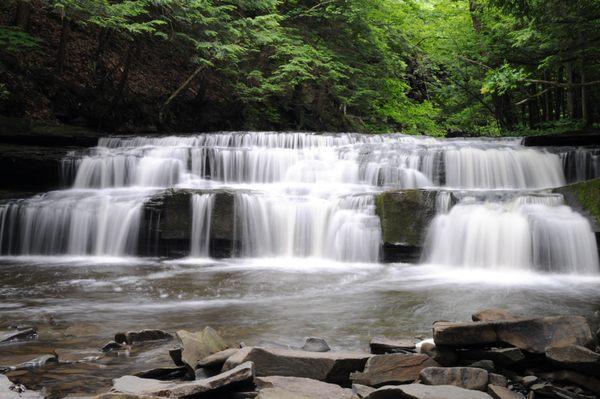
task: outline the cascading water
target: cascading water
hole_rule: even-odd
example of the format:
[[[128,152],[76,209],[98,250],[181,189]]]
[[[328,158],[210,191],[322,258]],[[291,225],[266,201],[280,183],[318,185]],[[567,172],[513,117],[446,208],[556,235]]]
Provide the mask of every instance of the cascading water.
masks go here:
[[[212,211],[214,203],[214,194],[194,194],[192,197],[192,220],[191,243],[191,256],[196,257],[208,257],[209,253],[210,236],[210,232],[212,216]]]
[[[98,146],[81,153],[70,153],[63,163],[63,175],[72,188],[0,206],[0,249],[3,254],[135,255],[144,202],[165,189],[227,189],[235,195],[237,254],[250,257],[275,256],[318,257],[354,262],[374,262],[378,260],[381,238],[379,219],[375,214],[374,195],[384,190],[413,188],[442,189],[437,198],[438,217],[431,226],[426,257],[429,261],[461,266],[518,267],[557,271],[590,272],[597,265],[587,220],[564,205],[537,203],[523,195],[509,202],[492,196],[500,190],[515,192],[556,187],[596,172],[597,152],[581,149],[552,151],[523,147],[518,140],[449,139],[445,140],[396,134],[379,135],[254,132],[228,132],[177,137],[112,137],[100,139]],[[214,203],[213,195],[192,195],[192,213],[190,254],[195,257],[207,257],[210,241],[211,215]],[[456,193],[464,190],[473,193],[493,193],[470,202],[464,197],[456,206]]]

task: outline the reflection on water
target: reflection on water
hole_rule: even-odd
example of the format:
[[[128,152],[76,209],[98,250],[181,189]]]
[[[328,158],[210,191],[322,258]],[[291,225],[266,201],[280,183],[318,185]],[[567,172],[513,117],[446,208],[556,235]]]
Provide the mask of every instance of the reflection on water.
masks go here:
[[[264,340],[297,345],[305,335],[324,336],[334,349],[366,349],[369,337],[376,335],[395,337],[429,336],[432,322],[436,320],[467,320],[472,312],[483,307],[499,306],[521,314],[590,314],[600,307],[600,277],[542,274],[527,271],[499,272],[484,270],[398,264],[344,264],[318,259],[269,259],[212,261],[204,259],[169,261],[149,259],[28,257],[24,258],[1,258],[0,263],[0,327],[12,324],[38,326],[40,336],[37,341],[1,346],[0,365],[17,363],[54,350],[75,352],[67,355],[83,357],[94,352],[121,330],[149,328],[197,330],[209,325],[217,329],[227,340],[252,344]],[[47,386],[58,396],[68,393],[89,393],[101,391],[109,387],[111,378],[161,365],[171,365],[166,353],[169,343],[149,345],[137,348],[128,356],[108,357],[89,363],[54,366],[33,373],[13,372],[15,376],[34,387]]]

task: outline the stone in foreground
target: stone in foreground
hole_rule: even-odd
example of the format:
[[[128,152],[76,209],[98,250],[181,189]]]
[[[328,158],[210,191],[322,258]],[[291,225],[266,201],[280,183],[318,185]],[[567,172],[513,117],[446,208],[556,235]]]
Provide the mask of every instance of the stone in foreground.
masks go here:
[[[525,399],[525,397],[520,393],[509,390],[508,388],[495,385],[488,385],[488,391],[489,395],[494,399]]]
[[[445,385],[431,386],[420,384],[407,384],[409,385],[389,386],[385,386],[380,388],[368,395],[365,399],[492,399],[489,395],[483,392],[470,390],[450,385]]]
[[[214,329],[207,327],[204,330],[194,333],[184,330],[177,331],[176,334],[182,349],[182,354],[181,361],[192,371],[196,369],[197,365],[200,361],[208,356],[226,349],[227,345]]]
[[[376,387],[413,382],[417,379],[421,370],[438,365],[435,361],[428,356],[421,354],[417,355],[403,354],[388,354],[374,356],[367,360],[364,372],[351,373],[351,379],[353,383],[358,384]]]
[[[115,336],[115,341],[118,343],[126,343],[130,345],[136,343],[151,341],[164,340],[173,338],[172,334],[161,330],[153,329],[146,329],[139,331],[132,331],[117,333]]]
[[[563,367],[582,372],[582,373],[600,376],[600,355],[584,347],[576,345],[568,345],[564,346],[551,346],[546,349],[546,356],[550,361]]]
[[[136,377],[134,376],[125,376],[114,380],[113,391],[125,394],[177,398],[189,398],[199,395],[206,395],[209,393],[217,392],[233,388],[244,387],[251,384],[254,376],[252,362],[246,362],[231,370],[209,378],[183,383],[176,383]]]
[[[353,394],[352,390],[341,387],[337,385],[305,378],[273,376],[267,377],[256,377],[255,382],[259,390],[258,398],[263,399],[353,399]]]
[[[592,341],[592,336],[590,328],[585,318],[580,316],[556,316],[531,319],[523,319],[508,321],[476,322],[436,322],[433,326],[434,341],[439,345],[458,347],[464,347],[502,345],[514,346],[524,351],[537,354],[544,354],[547,346],[574,345],[588,346]]]
[[[273,375],[306,378],[333,383],[346,386],[350,386],[349,375],[355,371],[362,370],[371,354],[352,352],[310,352],[299,350],[290,350],[284,349],[247,347],[240,350],[226,361],[223,367],[223,371],[229,370],[244,362],[250,361],[254,363],[256,375],[260,377]]]
[[[370,349],[371,353],[376,354],[398,353],[413,352],[415,351],[415,341],[410,339],[400,339],[396,340],[384,338],[376,337],[370,340]]]
[[[419,375],[419,379],[423,384],[430,385],[451,385],[471,390],[485,391],[489,380],[489,375],[487,371],[479,368],[465,367],[429,367],[422,370]]]

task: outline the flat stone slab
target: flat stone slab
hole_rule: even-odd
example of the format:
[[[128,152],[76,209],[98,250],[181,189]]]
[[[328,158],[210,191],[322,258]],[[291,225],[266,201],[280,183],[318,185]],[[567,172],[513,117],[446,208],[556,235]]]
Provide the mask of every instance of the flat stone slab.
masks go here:
[[[8,330],[0,331],[0,343],[4,343],[21,340],[32,339],[36,337],[37,333],[36,328],[27,328],[23,329]]]
[[[450,385],[444,385],[432,386],[420,384],[407,384],[409,385],[385,386],[380,388],[366,396],[365,399],[492,399],[489,395],[483,392],[470,390]]]
[[[546,348],[545,353],[547,358],[551,361],[563,367],[582,372],[582,373],[600,376],[600,354],[594,352],[584,347],[576,345],[568,345],[564,346],[551,346]]]
[[[291,377],[272,376],[268,377],[259,377],[255,378],[255,382],[259,390],[258,398],[263,399],[353,399],[353,394],[352,390],[341,387],[337,385],[305,378]]]
[[[371,353],[375,354],[398,353],[403,353],[409,351],[414,353],[416,346],[415,341],[411,339],[392,339],[377,337],[375,337],[370,340],[370,347]]]
[[[256,376],[282,376],[306,378],[348,386],[350,385],[350,373],[363,369],[367,361],[372,355],[358,352],[310,352],[306,351],[269,348],[246,347],[241,349],[234,355],[227,359],[223,367],[223,371],[229,370],[244,362],[250,361],[254,363]]]
[[[210,355],[200,360],[197,364],[198,367],[222,367],[228,358],[237,353],[241,349],[237,348],[229,348]]]
[[[192,371],[196,369],[199,362],[208,356],[227,349],[227,345],[214,329],[207,327],[203,330],[195,333],[184,330],[177,331],[176,335],[182,348],[181,361],[191,369]]]
[[[456,347],[490,346],[507,345],[516,347],[524,351],[537,354],[544,354],[547,346],[575,345],[588,346],[592,341],[592,336],[590,328],[585,318],[580,316],[556,316],[552,317],[535,318],[506,321],[478,322],[436,322],[433,326],[433,334],[436,345]]]
[[[430,385],[452,385],[471,390],[476,390],[485,391],[489,380],[489,375],[487,371],[481,368],[465,367],[429,367],[422,370],[419,375],[419,379],[423,384]]]
[[[368,359],[364,372],[351,373],[351,379],[353,383],[375,387],[413,382],[418,378],[420,372],[424,369],[439,365],[427,355],[419,354],[386,354],[384,355],[377,355]]]
[[[525,357],[521,350],[517,348],[493,348],[489,349],[474,349],[461,351],[457,353],[461,359],[476,360],[491,360],[496,364],[502,366],[509,366],[524,360]]]

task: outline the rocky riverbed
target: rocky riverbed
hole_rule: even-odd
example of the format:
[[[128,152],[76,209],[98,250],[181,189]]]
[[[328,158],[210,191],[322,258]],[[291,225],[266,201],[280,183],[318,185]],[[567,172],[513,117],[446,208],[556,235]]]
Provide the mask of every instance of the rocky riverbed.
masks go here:
[[[94,353],[70,353],[66,351],[53,351],[43,356],[0,368],[0,397],[8,399],[18,398],[91,397],[100,399],[211,398],[313,399],[372,399],[395,398],[436,399],[498,399],[537,398],[584,399],[600,397],[600,312],[587,319],[581,316],[520,316],[501,309],[486,309],[473,314],[472,321],[436,321],[432,327],[432,338],[418,339],[413,337],[371,338],[368,351],[337,351],[322,338],[310,337],[296,346],[272,342],[261,342],[252,346],[239,342],[228,342],[220,336],[218,331],[206,326],[196,331],[165,331],[153,329],[119,332]],[[140,370],[114,379],[112,387],[104,392],[87,395],[85,376],[107,359],[138,351],[149,351],[163,363],[148,370]],[[52,373],[65,364],[78,364],[69,377],[75,384],[66,396],[45,390],[29,390],[25,385],[31,373]],[[7,326],[0,334],[0,347],[19,342],[23,345],[35,345],[38,333],[36,327]]]

